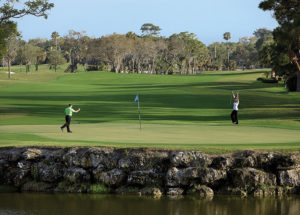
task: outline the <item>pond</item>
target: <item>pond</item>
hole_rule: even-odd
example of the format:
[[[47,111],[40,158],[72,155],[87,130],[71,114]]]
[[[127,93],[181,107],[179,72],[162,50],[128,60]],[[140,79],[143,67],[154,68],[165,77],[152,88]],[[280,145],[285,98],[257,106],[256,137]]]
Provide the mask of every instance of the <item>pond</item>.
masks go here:
[[[228,196],[215,196],[212,200],[204,199],[200,199],[188,197],[180,198],[174,198],[164,197],[157,199],[148,197],[113,195],[99,195],[77,194],[47,194],[25,193],[15,193],[3,194],[0,194],[0,215],[56,215],[63,214],[82,215],[86,214],[91,215],[101,214],[106,215],[114,214],[121,215],[179,215],[183,214],[188,215],[204,214],[233,215],[257,215],[261,214],[274,215],[300,215],[300,196],[296,196],[280,198],[244,198]]]

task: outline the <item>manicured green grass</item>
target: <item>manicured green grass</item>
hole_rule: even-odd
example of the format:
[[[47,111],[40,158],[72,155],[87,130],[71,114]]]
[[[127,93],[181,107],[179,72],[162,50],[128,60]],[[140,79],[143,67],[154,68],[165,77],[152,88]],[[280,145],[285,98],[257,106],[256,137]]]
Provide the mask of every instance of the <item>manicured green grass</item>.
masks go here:
[[[64,65],[57,72],[51,71],[45,65],[40,67],[40,71],[25,74],[19,67],[14,67],[13,80],[7,80],[7,74],[0,70],[0,146],[9,146],[40,145],[65,146],[88,146],[146,147],[176,149],[194,149],[209,152],[223,152],[250,149],[292,151],[300,149],[300,94],[287,92],[282,84],[267,84],[256,81],[257,77],[263,76],[265,70],[218,72],[206,72],[197,76],[125,74],[118,74],[107,72],[85,72],[81,69],[78,74],[69,74],[63,73]],[[73,134],[61,133],[59,127],[64,121],[63,111],[68,103],[74,104],[75,109],[80,107],[82,111],[74,116],[72,121]],[[231,91],[237,89],[240,93],[240,109],[239,114],[240,124],[236,126],[232,125],[229,117],[232,108]],[[133,102],[136,92],[140,94],[143,129],[139,130],[137,118],[137,104]]]
[[[185,149],[196,150],[200,149],[203,151],[211,153],[220,153],[245,149],[257,149],[287,151],[296,150],[300,149],[299,141],[300,135],[299,131],[286,129],[253,127],[243,126],[224,126],[186,125],[144,124],[142,130],[139,130],[138,125],[131,123],[97,123],[93,124],[75,124],[72,126],[73,134],[62,133],[57,125],[15,125],[1,126],[0,141],[1,146],[16,146],[33,145],[38,146],[42,145],[47,146],[65,147],[74,146],[97,146],[130,147],[145,147],[169,149]]]

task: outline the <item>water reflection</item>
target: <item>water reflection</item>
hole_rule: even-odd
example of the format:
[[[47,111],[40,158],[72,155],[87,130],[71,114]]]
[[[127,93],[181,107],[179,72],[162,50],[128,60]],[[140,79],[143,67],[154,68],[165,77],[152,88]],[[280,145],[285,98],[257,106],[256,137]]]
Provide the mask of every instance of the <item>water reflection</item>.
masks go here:
[[[261,214],[284,215],[300,215],[300,200],[299,196],[288,197],[280,199],[272,198],[248,198],[242,199],[238,197],[218,196],[211,200],[203,200],[188,197],[179,199],[162,198],[158,199],[130,196],[98,195],[57,194],[24,194],[16,193],[14,194],[0,194],[0,215],[57,215],[62,214],[83,215],[81,214],[97,215],[101,214],[108,215],[133,215],[137,214],[148,215],[152,214],[159,215],[190,215],[207,214],[230,215],[257,215]]]

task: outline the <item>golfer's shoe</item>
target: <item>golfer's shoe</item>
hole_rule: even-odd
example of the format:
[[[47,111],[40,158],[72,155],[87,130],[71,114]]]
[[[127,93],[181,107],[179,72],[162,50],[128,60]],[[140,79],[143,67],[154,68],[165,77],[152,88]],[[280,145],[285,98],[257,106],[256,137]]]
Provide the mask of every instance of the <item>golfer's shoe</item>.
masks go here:
[[[68,133],[72,133],[72,131],[68,131]]]
[[[60,127],[60,128],[63,133],[64,128]]]

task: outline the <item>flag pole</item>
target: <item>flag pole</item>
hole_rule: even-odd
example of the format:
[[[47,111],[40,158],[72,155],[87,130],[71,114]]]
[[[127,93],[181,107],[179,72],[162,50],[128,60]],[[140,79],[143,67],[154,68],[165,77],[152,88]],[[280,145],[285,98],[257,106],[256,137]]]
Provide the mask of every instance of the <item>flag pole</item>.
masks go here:
[[[140,102],[138,98],[138,107],[139,119],[140,129],[141,131],[141,120],[140,107]]]

